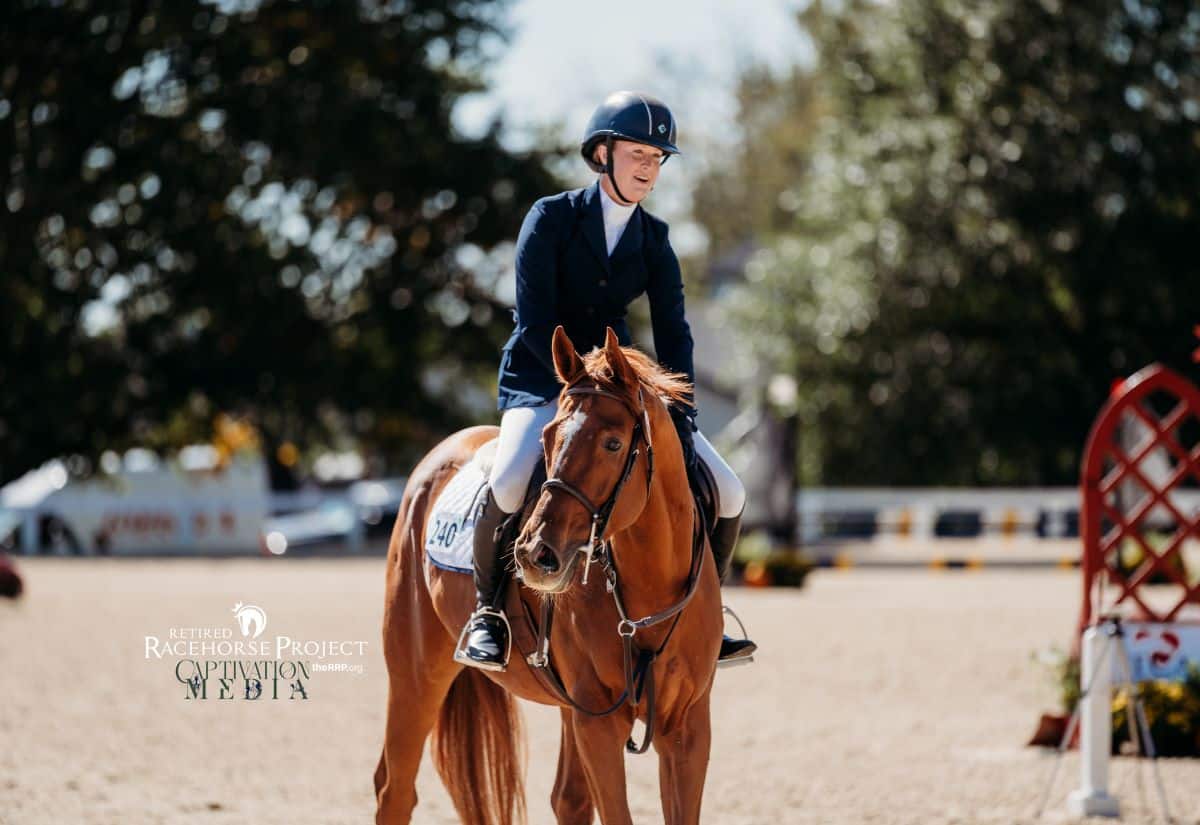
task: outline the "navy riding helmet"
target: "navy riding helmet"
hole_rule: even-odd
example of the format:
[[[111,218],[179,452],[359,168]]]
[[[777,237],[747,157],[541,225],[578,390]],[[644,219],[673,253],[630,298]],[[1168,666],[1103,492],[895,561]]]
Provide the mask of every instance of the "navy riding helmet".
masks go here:
[[[681,153],[676,145],[676,122],[669,108],[654,96],[634,92],[620,91],[610,94],[591,116],[581,146],[581,153],[589,168],[598,173],[607,173],[614,188],[622,200],[627,200],[617,187],[612,165],[614,140],[623,139],[653,146],[664,152],[663,163],[672,155]],[[607,163],[602,165],[595,162],[593,155],[596,148],[602,141],[607,147]]]

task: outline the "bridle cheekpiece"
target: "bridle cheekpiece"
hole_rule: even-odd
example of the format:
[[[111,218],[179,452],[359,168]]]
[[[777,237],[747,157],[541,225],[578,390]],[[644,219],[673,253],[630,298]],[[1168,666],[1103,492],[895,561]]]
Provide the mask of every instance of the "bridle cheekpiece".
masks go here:
[[[541,491],[562,490],[578,500],[591,516],[591,530],[586,550],[586,558],[582,584],[587,585],[589,571],[597,549],[601,549],[607,542],[604,536],[619,496],[631,475],[641,451],[640,442],[644,442],[647,456],[647,494],[651,488],[654,466],[649,417],[642,390],[639,385],[637,409],[627,399],[615,393],[596,386],[579,386],[566,389],[564,394],[569,396],[582,395],[593,395],[615,399],[632,412],[635,422],[622,473],[608,498],[598,506],[594,505],[587,495],[570,483],[556,476],[547,478],[541,487]]]

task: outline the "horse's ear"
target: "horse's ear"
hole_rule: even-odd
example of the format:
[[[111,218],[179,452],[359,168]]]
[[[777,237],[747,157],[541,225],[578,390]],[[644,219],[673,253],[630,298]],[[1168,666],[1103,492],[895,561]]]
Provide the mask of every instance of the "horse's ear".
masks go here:
[[[552,339],[552,353],[554,365],[559,381],[564,384],[570,384],[584,369],[583,363],[574,346],[562,325],[558,325],[555,329]]]
[[[636,386],[638,378],[635,371],[628,361],[620,347],[619,339],[611,327],[606,327],[605,353],[607,360],[612,370],[614,378],[627,386]]]

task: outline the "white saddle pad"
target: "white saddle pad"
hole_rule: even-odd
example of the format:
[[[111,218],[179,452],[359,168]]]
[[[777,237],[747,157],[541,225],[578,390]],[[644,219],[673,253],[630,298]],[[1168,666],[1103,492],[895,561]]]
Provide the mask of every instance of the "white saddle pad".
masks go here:
[[[434,502],[426,529],[425,552],[431,563],[439,568],[469,574],[473,572],[473,543],[474,525],[485,503],[484,492],[496,443],[492,441],[480,447],[475,456],[452,477]]]

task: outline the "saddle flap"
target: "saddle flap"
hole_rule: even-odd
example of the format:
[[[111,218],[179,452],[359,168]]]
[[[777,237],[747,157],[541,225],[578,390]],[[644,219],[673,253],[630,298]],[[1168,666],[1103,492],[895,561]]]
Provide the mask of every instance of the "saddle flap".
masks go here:
[[[704,518],[705,523],[711,532],[720,511],[719,489],[712,471],[703,460],[696,462],[697,470],[696,474],[689,474],[689,479],[698,509]]]

